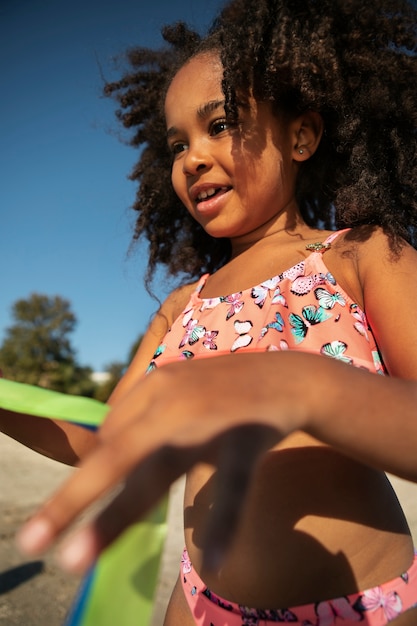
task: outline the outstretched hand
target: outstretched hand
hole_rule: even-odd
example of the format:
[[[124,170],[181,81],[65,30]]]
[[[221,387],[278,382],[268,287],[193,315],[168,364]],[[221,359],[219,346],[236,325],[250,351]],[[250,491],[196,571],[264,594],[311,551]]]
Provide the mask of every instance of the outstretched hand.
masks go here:
[[[122,484],[112,501],[93,519],[64,541],[58,558],[64,568],[81,574],[89,568],[103,550],[131,524],[144,516],[160,499],[174,481],[198,462],[209,462],[216,465],[218,478],[215,504],[207,524],[204,551],[207,567],[214,567],[228,547],[235,530],[255,465],[261,455],[289,433],[300,427],[303,412],[296,410],[293,384],[279,382],[281,377],[275,369],[272,377],[268,354],[253,353],[238,356],[230,355],[166,365],[143,379],[113,407],[100,434],[100,442],[72,476],[22,529],[18,536],[18,543],[23,551],[32,555],[40,553],[52,546],[82,513],[111,489]]]

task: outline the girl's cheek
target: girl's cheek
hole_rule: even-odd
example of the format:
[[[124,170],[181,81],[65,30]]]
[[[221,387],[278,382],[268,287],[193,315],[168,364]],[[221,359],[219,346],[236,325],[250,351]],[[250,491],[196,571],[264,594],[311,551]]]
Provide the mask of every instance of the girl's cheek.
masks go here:
[[[188,198],[185,177],[183,173],[180,165],[174,163],[172,167],[171,176],[171,181],[173,189],[176,194],[181,201],[185,204]]]

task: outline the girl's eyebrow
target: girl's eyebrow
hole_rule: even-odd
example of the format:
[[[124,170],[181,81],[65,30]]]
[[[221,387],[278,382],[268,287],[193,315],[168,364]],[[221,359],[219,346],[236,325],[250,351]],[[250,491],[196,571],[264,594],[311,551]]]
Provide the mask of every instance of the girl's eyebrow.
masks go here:
[[[205,119],[209,115],[216,110],[220,108],[224,109],[225,104],[225,100],[223,99],[221,100],[213,100],[199,106],[197,110],[197,114],[200,118]]]
[[[225,100],[213,100],[205,103],[201,105],[197,108],[197,116],[202,119],[206,119],[209,115],[218,109],[224,109],[225,104]],[[177,127],[170,127],[167,131],[167,139],[177,134]]]

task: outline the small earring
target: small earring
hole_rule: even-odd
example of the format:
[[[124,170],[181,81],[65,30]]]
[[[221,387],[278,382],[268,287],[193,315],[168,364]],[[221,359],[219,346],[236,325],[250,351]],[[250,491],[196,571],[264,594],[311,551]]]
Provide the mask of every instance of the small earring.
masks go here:
[[[298,152],[300,155],[304,154],[304,151],[301,147],[298,151]]]

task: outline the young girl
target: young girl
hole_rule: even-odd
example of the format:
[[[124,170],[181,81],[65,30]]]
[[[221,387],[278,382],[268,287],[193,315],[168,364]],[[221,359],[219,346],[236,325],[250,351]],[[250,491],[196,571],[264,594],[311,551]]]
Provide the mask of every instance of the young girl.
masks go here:
[[[411,626],[417,623],[417,564],[409,529],[385,470],[417,482],[417,331],[412,310],[417,296],[416,253],[413,246],[416,223],[416,12],[406,0],[301,0],[231,0],[203,41],[180,24],[164,33],[172,48],[160,53],[139,49],[130,54],[135,71],[107,89],[121,100],[123,123],[138,130],[132,142],[146,145],[133,176],[139,182],[137,236],[146,234],[150,243],[150,274],[160,261],[173,273],[200,278],[177,289],[161,306],[129,370],[112,397],[112,409],[93,452],[85,455],[81,468],[23,529],[18,541],[31,555],[48,548],[82,511],[108,489],[125,479],[124,487],[98,518],[68,540],[60,556],[65,567],[81,573],[116,536],[153,506],[176,478],[187,471],[184,511],[185,545],[180,573],[165,619],[165,626],[234,626],[290,622],[301,626],[351,624]]]

